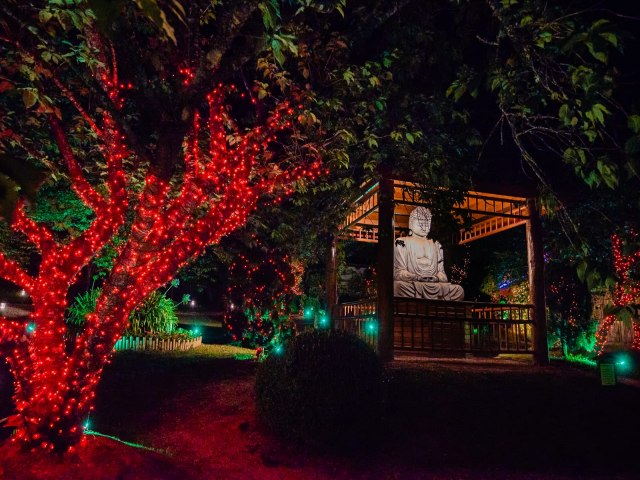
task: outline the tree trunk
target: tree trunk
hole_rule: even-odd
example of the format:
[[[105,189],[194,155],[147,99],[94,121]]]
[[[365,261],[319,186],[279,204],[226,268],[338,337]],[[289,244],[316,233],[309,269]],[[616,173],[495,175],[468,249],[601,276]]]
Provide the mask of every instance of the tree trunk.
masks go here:
[[[528,257],[528,269],[529,279],[530,301],[533,305],[534,337],[536,364],[545,366],[549,364],[549,359],[547,339],[547,330],[544,273],[544,259],[542,231],[542,227],[537,204],[535,199],[531,198],[527,200],[527,206],[529,213],[529,218],[526,224],[526,230]]]
[[[74,379],[72,370],[68,369],[70,357],[65,354],[64,331],[55,326],[64,325],[63,320],[66,303],[51,306],[35,308],[27,325],[27,335],[33,336],[33,341],[28,350],[27,358],[21,358],[21,366],[12,361],[12,369],[18,382],[14,395],[18,416],[16,438],[29,447],[63,452],[79,441],[83,433],[82,423],[88,417],[91,401],[82,402],[84,382]],[[84,393],[92,400],[94,395],[95,384]],[[31,326],[40,330],[36,336]]]

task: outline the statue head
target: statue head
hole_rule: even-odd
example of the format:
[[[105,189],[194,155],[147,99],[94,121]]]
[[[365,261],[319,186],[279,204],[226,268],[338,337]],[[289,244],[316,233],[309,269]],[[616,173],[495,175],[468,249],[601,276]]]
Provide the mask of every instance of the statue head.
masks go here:
[[[416,236],[426,237],[430,231],[432,215],[429,209],[424,207],[416,207],[411,213],[409,217],[409,228],[413,234],[418,235]]]

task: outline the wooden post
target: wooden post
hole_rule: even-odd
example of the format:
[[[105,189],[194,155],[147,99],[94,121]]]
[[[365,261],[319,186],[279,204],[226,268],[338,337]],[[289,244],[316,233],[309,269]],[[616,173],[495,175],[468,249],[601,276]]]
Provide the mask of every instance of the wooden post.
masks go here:
[[[382,361],[391,361],[394,357],[394,347],[393,285],[394,237],[394,181],[383,174],[379,185],[378,198],[378,231],[377,306],[378,328],[377,350]]]
[[[329,328],[334,329],[334,311],[337,304],[337,300],[338,296],[337,291],[337,244],[335,235],[331,235],[329,250],[327,255],[326,272],[326,293],[327,315],[329,322]]]
[[[536,199],[528,198],[527,203],[529,218],[526,223],[529,286],[530,302],[533,306],[535,361],[537,365],[549,365],[549,360],[547,337],[547,330],[544,275],[544,264],[542,228]]]

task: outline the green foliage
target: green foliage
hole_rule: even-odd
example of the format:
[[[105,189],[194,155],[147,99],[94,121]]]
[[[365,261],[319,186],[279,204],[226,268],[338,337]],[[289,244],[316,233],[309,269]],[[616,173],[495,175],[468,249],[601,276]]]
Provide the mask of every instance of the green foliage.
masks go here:
[[[34,206],[30,209],[29,214],[34,221],[45,224],[54,232],[65,238],[76,236],[89,227],[93,219],[93,212],[76,196],[67,180],[60,180],[52,182],[48,182],[43,185],[38,192]]]
[[[258,347],[268,353],[274,343],[283,341],[290,337],[296,329],[290,318],[292,301],[301,294],[300,283],[303,270],[300,262],[287,256],[283,250],[267,250],[261,246],[237,242],[229,251],[234,253],[234,259],[229,269],[229,287],[227,291],[229,310],[225,316],[225,325],[234,340],[246,347]]]
[[[6,257],[16,261],[23,266],[28,266],[33,255],[36,254],[36,249],[31,243],[26,241],[24,237],[14,232],[6,221],[0,220],[0,249]]]
[[[233,253],[226,248],[220,245],[210,245],[202,255],[188,264],[179,271],[177,275],[181,282],[186,283],[199,292],[203,292],[208,289],[223,291],[226,287],[227,266],[232,263]]]
[[[290,319],[289,315],[280,310],[274,305],[272,310],[264,310],[253,308],[247,308],[243,310],[237,309],[225,315],[225,326],[231,334],[234,344],[247,348],[257,348],[260,355],[268,355],[275,346],[285,342],[295,334],[295,324]]]
[[[591,295],[586,285],[579,280],[575,267],[554,261],[547,263],[545,270],[546,282],[546,296],[549,313],[548,318],[548,328],[561,343],[562,351],[565,356],[570,353],[581,354],[593,351],[595,344],[595,335],[597,324],[591,317],[592,306],[591,301]]]
[[[121,235],[114,235],[111,240],[107,243],[99,254],[94,258],[92,263],[95,268],[95,272],[93,276],[94,280],[106,278],[113,267],[113,263],[119,252],[120,247],[126,243],[126,238]]]
[[[318,442],[334,446],[355,445],[366,440],[372,429],[377,428],[381,412],[382,390],[381,365],[376,355],[366,344],[356,337],[345,333],[325,330],[308,332],[295,337],[283,347],[282,351],[276,351],[259,365],[256,380],[256,395],[258,412],[267,425],[281,435],[312,442]]]
[[[132,312],[129,318],[129,326],[127,330],[128,334],[135,335],[140,335],[146,332],[158,332],[171,333],[176,329],[178,321],[175,302],[163,294],[156,291],[149,295],[145,301],[137,308]]]
[[[352,266],[346,266],[340,273],[340,279],[348,278],[346,282],[340,282],[338,286],[340,298],[345,301],[353,301],[367,298],[371,298],[375,296],[377,286],[376,283],[375,268],[369,267],[365,270],[360,270]]]
[[[81,330],[84,326],[86,322],[86,316],[95,311],[97,301],[102,292],[102,290],[98,288],[93,288],[84,293],[77,295],[71,305],[68,307],[67,312],[66,323],[75,330]]]
[[[492,301],[506,301],[510,303],[529,303],[528,290],[527,249],[523,232],[515,229],[509,232],[504,232],[499,236],[488,238],[472,247],[471,252],[474,256],[473,263],[482,265],[482,276],[475,279],[474,283],[478,284],[478,290]],[[473,284],[468,292],[473,295]]]
[[[158,334],[171,334],[177,331],[178,318],[176,313],[178,304],[166,296],[166,292],[162,293],[156,291],[149,295],[141,305],[129,315],[129,326],[124,335],[145,335],[149,333]],[[84,327],[86,316],[95,310],[96,303],[102,292],[100,288],[93,288],[85,293],[77,296],[68,309],[66,322],[73,330],[78,331]],[[187,296],[183,301],[189,301]]]
[[[532,147],[544,144],[544,150],[560,156],[588,186],[615,189],[621,181],[621,173],[634,163],[631,159],[618,156],[619,148],[615,139],[620,133],[612,133],[627,115],[620,105],[616,85],[620,72],[615,63],[623,49],[624,40],[627,35],[619,18],[614,17],[602,18],[607,14],[585,6],[559,4],[550,5],[536,0],[524,0],[516,5],[503,3],[492,6],[492,15],[498,26],[495,42],[497,55],[485,70],[491,91],[495,93],[503,119],[509,125],[514,142],[540,182],[550,185],[542,160]],[[461,69],[470,69],[466,64]]]

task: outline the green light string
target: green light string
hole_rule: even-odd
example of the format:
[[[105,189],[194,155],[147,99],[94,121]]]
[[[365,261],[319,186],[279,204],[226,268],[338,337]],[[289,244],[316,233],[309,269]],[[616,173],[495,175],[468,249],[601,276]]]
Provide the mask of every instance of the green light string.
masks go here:
[[[85,435],[90,435],[94,436],[107,438],[114,441],[118,442],[130,447],[162,454],[168,456],[170,455],[165,450],[161,449],[157,449],[140,444],[126,441],[114,436],[94,431],[89,429],[84,430]]]

